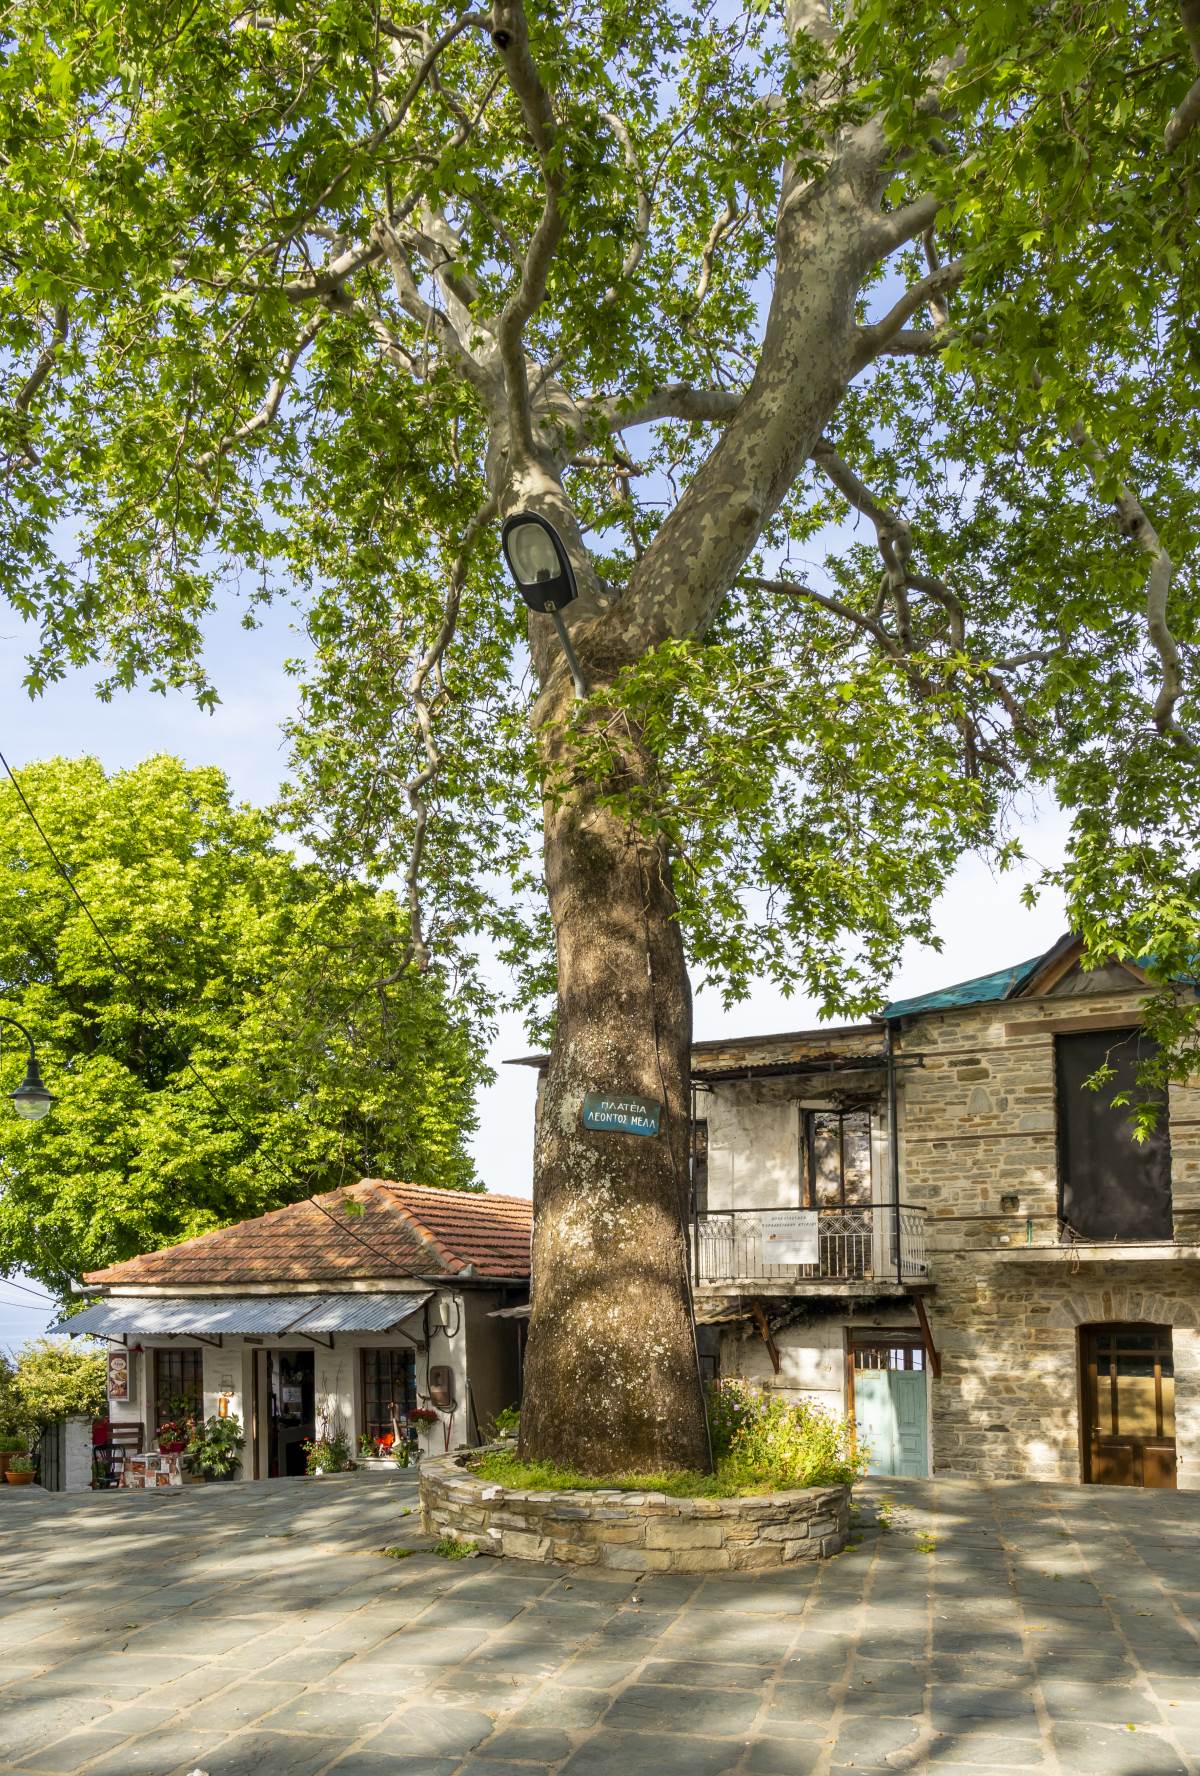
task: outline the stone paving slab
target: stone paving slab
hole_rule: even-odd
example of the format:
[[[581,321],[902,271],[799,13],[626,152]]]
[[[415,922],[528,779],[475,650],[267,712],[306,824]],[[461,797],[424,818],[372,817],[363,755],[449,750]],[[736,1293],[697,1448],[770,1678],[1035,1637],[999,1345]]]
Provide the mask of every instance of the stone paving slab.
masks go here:
[[[1200,1495],[940,1482],[872,1482],[861,1488],[853,1549],[817,1568],[726,1577],[523,1568],[495,1560],[439,1561],[418,1529],[412,1479],[356,1476],[348,1480],[266,1482],[156,1494],[59,1496],[33,1491],[0,1502],[0,1772],[5,1776],[446,1776],[880,1776],[1200,1776]],[[381,1553],[399,1545],[417,1551],[399,1562]]]

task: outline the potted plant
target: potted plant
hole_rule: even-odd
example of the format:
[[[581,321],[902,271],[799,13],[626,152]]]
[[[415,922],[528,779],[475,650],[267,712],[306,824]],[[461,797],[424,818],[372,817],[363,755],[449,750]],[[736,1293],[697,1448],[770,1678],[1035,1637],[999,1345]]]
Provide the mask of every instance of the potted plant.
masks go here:
[[[193,1425],[187,1444],[187,1451],[196,1470],[210,1480],[223,1481],[231,1480],[240,1463],[240,1452],[245,1441],[240,1418],[233,1413],[225,1417],[214,1415]]]
[[[10,1454],[5,1479],[8,1484],[18,1485],[29,1484],[34,1480],[35,1464],[28,1454]]]
[[[408,1415],[409,1424],[424,1428],[438,1422],[438,1414],[434,1409],[421,1407],[411,1409]]]
[[[0,1477],[6,1472],[14,1455],[23,1454],[26,1446],[24,1439],[15,1435],[0,1436]]]
[[[193,1427],[190,1422],[170,1418],[164,1420],[156,1429],[155,1435],[159,1452],[165,1454],[178,1454],[185,1450]]]

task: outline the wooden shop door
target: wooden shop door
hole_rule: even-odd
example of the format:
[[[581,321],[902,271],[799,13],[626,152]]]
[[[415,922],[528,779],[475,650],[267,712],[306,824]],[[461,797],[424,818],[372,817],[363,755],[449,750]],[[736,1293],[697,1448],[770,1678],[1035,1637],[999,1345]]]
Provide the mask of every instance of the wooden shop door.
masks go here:
[[[1081,1328],[1081,1345],[1084,1481],[1094,1484],[1168,1488],[1176,1487],[1176,1456],[1171,1328],[1138,1322]]]

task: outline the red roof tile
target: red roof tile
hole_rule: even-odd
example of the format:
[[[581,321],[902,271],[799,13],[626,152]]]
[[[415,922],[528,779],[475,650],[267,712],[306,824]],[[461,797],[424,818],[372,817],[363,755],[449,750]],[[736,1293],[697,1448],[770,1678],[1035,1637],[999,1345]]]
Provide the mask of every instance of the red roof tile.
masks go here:
[[[437,1189],[382,1180],[364,1180],[354,1187],[292,1204],[258,1217],[84,1275],[89,1284],[155,1286],[327,1281],[470,1274],[500,1279],[528,1278],[532,1219],[531,1203],[523,1198]],[[360,1216],[345,1214],[346,1198],[360,1204]]]

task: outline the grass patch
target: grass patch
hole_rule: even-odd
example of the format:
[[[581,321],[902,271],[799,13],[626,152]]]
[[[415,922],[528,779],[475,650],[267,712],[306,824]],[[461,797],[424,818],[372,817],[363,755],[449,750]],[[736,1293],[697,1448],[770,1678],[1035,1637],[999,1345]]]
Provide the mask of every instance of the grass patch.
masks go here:
[[[379,1551],[384,1556],[396,1560],[401,1560],[414,1556],[418,1550],[409,1547],[394,1546],[385,1548]]]
[[[471,1470],[481,1478],[511,1489],[542,1491],[576,1490],[585,1491],[614,1490],[661,1493],[675,1497],[710,1497],[731,1496],[729,1489],[722,1486],[719,1476],[684,1470],[644,1474],[626,1473],[597,1477],[551,1463],[523,1461],[514,1452],[494,1450],[470,1462]]]
[[[451,1534],[445,1534],[438,1541],[431,1552],[444,1559],[459,1560],[473,1556],[477,1551],[475,1542],[462,1540]]]

